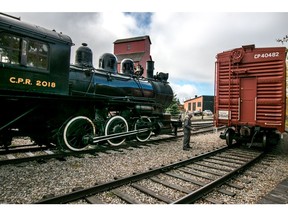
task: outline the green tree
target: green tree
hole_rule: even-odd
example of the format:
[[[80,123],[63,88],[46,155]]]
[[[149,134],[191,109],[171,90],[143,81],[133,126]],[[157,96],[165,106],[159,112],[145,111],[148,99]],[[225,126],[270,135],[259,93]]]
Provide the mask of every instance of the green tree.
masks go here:
[[[280,43],[284,44],[284,42],[288,42],[288,35],[285,36],[281,39],[276,39],[277,42],[282,42]]]
[[[165,113],[170,113],[172,116],[177,115],[181,114],[180,113],[179,107],[180,103],[179,99],[178,99],[176,94],[174,94],[173,99],[171,103],[165,111],[167,112]]]

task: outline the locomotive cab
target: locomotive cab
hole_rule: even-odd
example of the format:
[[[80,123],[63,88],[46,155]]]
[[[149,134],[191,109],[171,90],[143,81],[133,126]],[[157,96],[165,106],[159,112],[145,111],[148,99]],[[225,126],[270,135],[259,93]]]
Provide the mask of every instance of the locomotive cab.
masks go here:
[[[0,66],[1,70],[0,77],[1,82],[0,91],[5,90],[20,92],[25,95],[38,94],[53,94],[68,95],[68,82],[70,51],[73,44],[69,36],[37,26],[22,22],[20,19],[12,18],[4,15],[0,15]]]
[[[0,143],[6,146],[10,145],[13,136],[22,135],[28,136],[37,143],[46,144],[50,144],[50,132],[54,129],[58,127],[58,123],[62,121],[58,119],[58,117],[55,104],[59,103],[59,98],[64,98],[69,96],[69,82],[68,78],[69,74],[70,54],[73,43],[70,37],[61,33],[38,26],[23,22],[18,18],[3,14],[0,14],[0,99],[1,106],[0,123]]]

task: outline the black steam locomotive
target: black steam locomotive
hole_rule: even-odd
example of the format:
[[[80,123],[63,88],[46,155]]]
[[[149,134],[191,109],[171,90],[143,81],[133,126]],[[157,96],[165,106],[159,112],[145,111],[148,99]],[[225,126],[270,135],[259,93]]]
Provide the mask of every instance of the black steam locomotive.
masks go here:
[[[75,64],[70,65],[70,56],[72,41],[70,37],[38,26],[27,24],[16,18],[0,13],[0,101],[1,105],[0,120],[0,145],[9,146],[14,136],[28,136],[39,145],[56,145],[62,148],[77,151],[85,149],[91,144],[96,144],[108,141],[112,145],[116,146],[121,144],[128,138],[136,138],[140,141],[145,141],[149,139],[152,133],[156,134],[171,131],[169,120],[164,113],[164,109],[170,104],[173,98],[173,92],[167,81],[169,75],[161,72],[153,75],[154,66],[152,61],[147,63],[149,76],[145,79],[141,76],[144,71],[134,69],[133,61],[125,58],[121,63],[121,71],[117,72],[117,59],[115,55],[108,53],[103,54],[99,60],[99,67],[95,69],[92,63],[92,50],[85,44],[76,50]]]

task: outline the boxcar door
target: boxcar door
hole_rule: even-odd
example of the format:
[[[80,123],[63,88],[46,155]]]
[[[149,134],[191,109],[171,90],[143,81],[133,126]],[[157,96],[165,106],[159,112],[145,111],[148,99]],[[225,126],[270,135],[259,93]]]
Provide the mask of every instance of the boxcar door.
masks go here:
[[[251,124],[255,123],[256,119],[255,117],[256,113],[256,102],[255,104],[257,89],[257,81],[255,77],[251,78],[241,78],[240,83],[240,114],[239,119],[240,123],[247,123]]]

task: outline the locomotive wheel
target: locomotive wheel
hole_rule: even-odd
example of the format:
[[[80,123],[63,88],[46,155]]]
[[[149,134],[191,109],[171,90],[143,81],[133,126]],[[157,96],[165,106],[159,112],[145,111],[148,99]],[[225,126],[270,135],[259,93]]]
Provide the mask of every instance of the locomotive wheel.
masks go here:
[[[137,130],[141,129],[145,129],[149,127],[150,127],[151,121],[149,117],[143,116],[141,118],[137,119],[137,121],[135,123],[134,129]],[[140,133],[136,135],[136,139],[140,142],[144,142],[148,140],[150,137],[152,133],[152,131],[150,130],[147,131],[142,133]]]
[[[126,120],[121,116],[113,116],[107,123],[105,127],[105,135],[111,135],[117,133],[121,133],[128,132],[128,124]],[[108,142],[108,143],[113,146],[118,146],[122,144],[127,139],[124,137],[120,137],[118,138],[109,139]]]
[[[78,116],[76,117],[71,119],[66,125],[64,129],[63,136],[64,142],[65,144],[68,148],[69,149],[73,151],[79,151],[83,150],[88,146],[88,142],[83,139],[85,135],[95,135],[95,126],[92,121],[88,118],[84,116]]]

